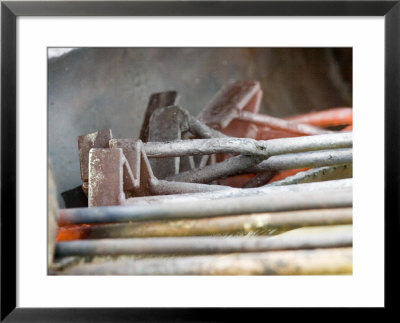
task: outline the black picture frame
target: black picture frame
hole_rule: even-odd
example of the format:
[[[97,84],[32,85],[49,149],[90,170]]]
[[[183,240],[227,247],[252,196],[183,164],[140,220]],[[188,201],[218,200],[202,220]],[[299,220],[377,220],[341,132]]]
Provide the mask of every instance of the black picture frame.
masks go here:
[[[239,317],[237,311],[242,309],[182,309],[108,308],[83,308],[79,309],[65,308],[16,308],[16,301],[16,179],[16,80],[16,19],[20,16],[382,16],[385,20],[385,181],[385,309],[396,309],[396,297],[389,291],[396,291],[399,286],[398,269],[392,264],[398,256],[399,212],[400,149],[399,144],[400,96],[400,0],[394,1],[154,1],[134,1],[44,2],[2,1],[1,6],[1,322],[84,322],[88,321],[105,322],[147,321],[152,322],[171,321],[175,322],[198,321],[237,321]],[[256,318],[261,310],[249,309],[245,316]]]

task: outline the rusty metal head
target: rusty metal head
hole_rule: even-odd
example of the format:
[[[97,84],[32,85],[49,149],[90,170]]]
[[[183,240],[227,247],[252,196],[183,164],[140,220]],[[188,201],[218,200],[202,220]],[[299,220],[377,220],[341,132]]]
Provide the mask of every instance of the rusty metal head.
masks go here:
[[[88,169],[89,153],[90,149],[95,148],[109,148],[108,144],[110,139],[112,138],[112,134],[111,129],[104,129],[95,132],[83,135],[78,137],[78,144],[80,161],[81,177],[83,182],[88,182]]]
[[[150,119],[153,113],[157,110],[161,108],[170,106],[178,104],[180,98],[178,93],[175,91],[164,91],[166,92],[155,93],[151,95],[145,114],[143,121],[139,139],[140,138],[143,142],[148,142],[149,132],[149,125]]]
[[[239,111],[244,110],[254,113],[258,112],[262,95],[259,81],[237,81],[232,83],[231,83],[224,86],[201,112],[198,117],[198,119],[214,129],[220,130],[225,129],[238,114]]]

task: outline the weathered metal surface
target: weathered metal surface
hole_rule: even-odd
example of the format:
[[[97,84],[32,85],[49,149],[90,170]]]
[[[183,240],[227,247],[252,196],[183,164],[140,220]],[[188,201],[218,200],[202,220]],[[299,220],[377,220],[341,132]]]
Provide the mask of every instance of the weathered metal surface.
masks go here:
[[[112,205],[119,205],[125,197],[123,195],[123,158],[122,149],[107,148],[107,149],[94,148],[90,150],[89,157],[89,190],[88,201],[89,207]]]
[[[351,84],[341,71],[342,57],[350,57],[345,62],[351,63],[352,49],[302,48],[82,48],[56,59],[49,60],[49,70],[48,95],[49,155],[53,161],[55,180],[60,193],[80,185],[79,161],[76,157],[76,145],[73,139],[84,133],[92,132],[98,129],[111,128],[117,138],[138,138],[150,95],[155,92],[175,90],[182,94],[181,104],[196,116],[200,111],[221,87],[228,82],[240,79],[258,79],[264,92],[260,111],[276,117],[285,117],[314,110],[322,110],[330,107],[351,106]],[[338,50],[344,51],[347,55],[334,56]],[[59,203],[63,203],[60,195]]]
[[[241,187],[245,188],[258,187],[267,184],[269,181],[277,176],[284,176],[284,173],[277,173],[277,171],[288,170],[293,170],[301,168],[307,168],[334,165],[338,165],[352,163],[352,150],[350,147],[345,149],[338,149],[317,151],[303,152],[292,154],[288,154],[273,156],[253,167],[237,172],[239,174],[248,174],[247,176],[256,173],[254,177],[245,179],[242,175],[233,177],[223,180],[219,180],[219,184],[227,185],[235,187]],[[190,173],[179,174],[182,181],[184,181],[190,178]],[[285,176],[291,176],[292,174]]]
[[[172,109],[174,112],[180,115],[180,124],[177,125],[181,128],[181,132],[190,131],[196,138],[223,138],[228,137],[220,132],[211,128],[205,124],[201,121],[197,119],[187,110],[179,106],[174,106]]]
[[[158,143],[156,142],[149,142],[144,144],[145,151],[150,158],[157,158],[169,156],[196,155],[200,155],[222,153],[236,153],[248,155],[264,156],[268,156],[268,152],[266,150],[266,142],[259,142],[252,139],[244,138],[211,138],[209,139],[204,139],[182,140]]]
[[[148,142],[149,130],[149,125],[150,119],[153,113],[158,109],[178,104],[180,98],[179,94],[175,91],[167,91],[165,92],[155,93],[151,95],[150,99],[145,112],[139,138],[141,140],[144,142]]]
[[[260,163],[264,158],[257,156],[252,156],[240,155],[238,156],[232,157],[221,162],[211,165],[198,168],[184,172],[178,174],[173,176],[167,177],[166,180],[171,181],[193,183],[209,183],[221,178],[237,174],[241,172],[246,172],[247,169]]]
[[[244,122],[238,119],[233,119],[223,130],[224,134],[235,137],[239,137],[256,138],[258,131],[258,127],[252,123]],[[260,89],[246,105],[243,109],[244,110],[252,112],[258,112],[260,107],[263,92]]]
[[[161,143],[153,142],[144,143],[144,148],[149,158],[166,157],[172,157],[186,155],[202,155],[220,153],[237,153],[245,155],[251,155],[267,157],[275,155],[317,150],[321,150],[343,148],[352,148],[352,133],[345,133],[338,133],[301,137],[276,139],[264,141],[247,138],[221,138],[182,140]],[[110,142],[120,142],[121,147],[128,146],[130,142],[135,141],[130,139],[114,139]]]
[[[208,192],[231,191],[235,189],[228,186],[218,185],[207,185],[199,183],[194,183],[176,182],[161,180],[151,180],[151,193],[154,195],[168,195],[180,193],[193,193],[204,192],[204,193]],[[128,201],[125,202],[129,203]]]
[[[119,215],[124,222],[125,217],[135,219],[141,219],[145,220],[175,218],[195,218],[234,214],[272,212],[291,210],[297,210],[317,208],[327,208],[348,207],[352,205],[352,191],[346,188],[340,191],[334,190],[295,192],[290,191],[283,193],[272,194],[268,196],[259,195],[243,197],[214,199],[210,201],[204,206],[204,198],[193,201],[189,203],[184,202],[180,203],[163,203],[159,206],[155,203],[144,207],[140,210],[144,214],[124,214],[125,210]],[[126,205],[130,207],[137,207],[140,209],[141,204],[130,204],[130,200],[126,200]],[[108,222],[100,218],[93,220],[96,222]],[[235,191],[227,191],[232,195]],[[331,196],[324,196],[329,193]],[[192,208],[200,208],[195,210]],[[126,212],[130,211],[127,208]],[[289,201],[282,203],[287,200]]]
[[[334,212],[345,206],[349,211],[352,204],[352,181],[330,181],[322,183],[292,184],[310,181],[313,176],[317,181],[335,178],[348,177],[350,171],[344,167],[336,167],[344,161],[351,163],[351,144],[348,136],[346,146],[323,148],[325,144],[317,141],[311,145],[306,141],[294,141],[288,144],[287,140],[271,142],[268,148],[268,154],[261,151],[267,149],[261,144],[251,149],[251,142],[246,142],[243,147],[237,147],[227,153],[191,154],[187,151],[182,155],[167,155],[175,152],[168,152],[166,156],[160,155],[154,156],[149,160],[141,142],[134,143],[134,149],[127,148],[119,149],[121,157],[117,176],[109,165],[104,169],[98,169],[92,173],[103,174],[103,191],[98,190],[98,200],[103,201],[101,194],[108,190],[110,173],[119,178],[119,189],[111,189],[111,194],[120,206],[96,207],[83,210],[60,210],[60,224],[71,220],[80,223],[84,217],[90,223],[98,224],[77,224],[69,228],[89,230],[96,227],[102,232],[112,227],[115,233],[117,228],[129,228],[144,237],[152,232],[164,236],[159,230],[166,230],[173,225],[177,226],[176,234],[183,236],[190,234],[210,234],[206,231],[218,232],[214,225],[219,225],[223,230],[232,229],[234,233],[243,232],[252,232],[251,227],[259,233],[271,227],[271,219],[264,211],[273,212],[281,211],[279,221],[275,223],[275,230],[288,230],[284,226],[286,213],[286,225],[310,225],[334,223],[342,221],[351,221],[351,215],[334,213],[328,216],[315,213],[293,216],[293,213],[310,208],[316,213],[325,207]],[[151,254],[177,253],[242,252],[250,252],[256,256],[255,251],[268,250],[276,250],[282,248],[307,248],[336,246],[332,240],[320,240],[330,238],[326,235],[321,235],[318,243],[307,233],[306,241],[299,237],[279,235],[280,243],[272,240],[254,239],[249,240],[213,238],[179,240],[175,237],[167,240],[161,239],[137,239],[133,242],[117,239],[116,243],[107,245],[107,241],[92,241],[87,244],[83,241],[78,242],[78,249],[74,248],[74,252],[82,251],[82,255],[89,250],[89,254],[134,254],[147,253]],[[296,135],[319,133],[320,130],[307,124],[317,125],[314,115],[308,114],[303,125],[297,121],[269,118],[269,115],[283,117],[294,114],[287,111],[288,102],[277,105],[284,112],[276,114],[270,110],[264,110],[268,116],[256,115],[261,105],[262,95],[261,86],[254,95],[246,99],[236,97],[233,90],[227,105],[221,104],[220,111],[235,105],[236,114],[233,119],[228,115],[231,120],[224,130],[225,134],[232,136],[248,136],[260,139],[261,130],[267,130],[262,124],[269,124],[267,138],[279,136],[278,132],[292,132]],[[240,189],[195,183],[172,182],[156,179],[160,177],[173,178],[180,171],[189,169],[193,173],[190,181],[220,183],[217,179],[228,175],[245,176],[249,178],[252,174],[235,175],[254,169],[259,172],[265,171],[260,164],[266,169],[292,168],[302,162],[318,166],[333,165],[337,168],[314,169],[312,174],[308,172],[291,177],[274,185],[253,189]],[[154,120],[158,119],[160,125],[154,125],[153,142],[158,136],[163,141],[174,141],[182,139],[195,144],[198,138],[221,139],[218,143],[230,140],[226,135],[212,129],[191,115],[194,110],[192,105],[185,105],[190,111],[177,107],[173,107],[181,118],[170,115],[171,126],[167,126],[167,118],[161,116],[163,107],[154,110]],[[93,120],[107,120],[104,126],[97,126],[93,129],[109,127],[114,123],[119,137],[138,137],[131,133],[119,135],[123,130],[124,125],[116,121],[121,114],[126,118],[119,105],[112,104],[115,116],[93,110],[90,114]],[[130,120],[130,131],[138,131],[136,124],[143,119],[137,117],[137,101],[131,100],[131,108],[135,113]],[[237,273],[260,262],[253,258],[243,262],[238,261]],[[269,85],[265,87],[266,95],[263,102],[264,107],[275,94]],[[204,97],[203,93],[196,91],[196,96],[190,96],[191,104],[200,106],[198,96]],[[83,181],[82,190],[90,190],[89,184],[82,176]],[[303,90],[300,96],[313,97],[315,88],[310,94]],[[351,245],[351,237],[347,236],[347,244],[340,244],[344,241],[339,241],[339,246]],[[292,151],[290,146],[293,142],[302,147]],[[149,101],[148,109],[162,103]],[[324,67],[330,72],[334,71],[333,64]],[[248,123],[248,119],[256,119],[257,125]],[[320,124],[327,119],[318,114]],[[171,165],[163,164],[163,159],[172,161]],[[339,273],[349,271],[348,267],[339,269]],[[234,79],[249,79],[238,74]],[[171,83],[159,89],[162,90],[170,88]],[[124,90],[119,87],[118,92],[123,97]],[[81,124],[79,119],[73,122],[74,126]],[[336,78],[333,83],[337,86],[341,83]],[[158,166],[165,166],[166,174],[162,174],[163,170]],[[316,80],[316,75],[325,75],[321,73],[311,73]],[[191,85],[200,83],[191,78]],[[85,127],[84,133],[92,129],[94,127]],[[113,222],[112,224],[103,224],[105,220]],[[111,186],[115,188],[115,181],[111,180]],[[283,96],[277,87],[278,97]],[[322,107],[317,104],[320,108],[339,105],[334,104]],[[49,97],[50,111],[53,103]],[[153,174],[151,163],[153,164],[156,174]],[[168,195],[149,196],[154,194],[170,194]],[[282,86],[282,78],[276,83]],[[93,261],[105,261],[95,257]],[[62,150],[68,146],[61,143]],[[230,80],[225,79],[221,82],[225,84]],[[306,110],[315,109],[308,105]],[[317,151],[323,149],[330,149],[330,151]],[[148,90],[155,91],[151,87],[147,86]],[[257,60],[254,56],[249,62]],[[181,88],[173,87],[178,90],[183,93]],[[222,144],[222,150],[228,148]],[[222,162],[227,157],[230,161]],[[283,263],[276,263],[278,268]],[[216,161],[221,163],[212,166]],[[166,265],[160,262],[157,266]],[[352,261],[347,259],[347,265]],[[250,211],[249,215],[242,214]],[[229,181],[231,177],[223,179]],[[167,99],[161,96],[161,100]],[[107,167],[110,169],[107,175]],[[265,265],[261,260],[261,266]],[[106,84],[105,89],[110,87]]]
[[[166,194],[200,192],[213,192],[223,190],[228,190],[228,188],[220,185],[209,185],[178,183],[157,180],[153,174],[145,153],[143,151],[141,141],[130,142],[130,150],[125,145],[125,149],[129,155],[129,161],[125,159],[122,153],[122,149],[116,148],[110,149],[110,154],[115,153],[119,149],[118,157],[118,161],[114,158],[103,160],[107,154],[107,149],[94,149],[90,152],[94,154],[90,176],[93,187],[89,194],[89,207],[98,206],[117,205],[130,202],[125,200],[124,192],[132,191],[133,196],[144,196],[154,194]],[[196,176],[192,178],[192,182],[202,182],[201,176],[205,177],[209,181],[214,178],[218,178],[227,173],[228,169],[233,168],[236,173],[239,170],[248,168],[252,165],[256,164],[261,160],[246,156],[237,156],[224,161],[213,166],[206,167],[200,169]],[[111,140],[111,147],[117,146],[121,142]],[[213,168],[211,173],[207,173],[211,167]],[[133,169],[128,165],[134,165]],[[237,164],[232,166],[232,162]],[[118,184],[115,182],[118,178]],[[111,189],[107,188],[111,185]],[[122,178],[119,177],[123,174]]]
[[[194,183],[182,183],[159,180],[154,176],[151,166],[143,149],[142,141],[131,142],[130,149],[115,148],[119,143],[110,141],[112,148],[106,149],[91,149],[90,153],[89,174],[89,207],[98,206],[121,205],[125,203],[127,198],[134,196],[145,196],[155,194],[168,194],[202,192],[211,192],[229,189],[231,188],[218,185],[205,185]],[[123,154],[126,151],[128,158]]]
[[[237,81],[226,85],[222,88],[205,108],[199,114],[198,119],[213,128],[221,131],[229,135],[233,135],[237,137],[250,137],[255,138],[257,135],[257,127],[253,131],[250,125],[253,124],[264,126],[298,135],[313,135],[327,133],[331,133],[329,131],[305,124],[269,116],[265,114],[257,114],[262,94],[259,82],[255,81]]]
[[[311,126],[268,116],[255,114],[258,112],[262,96],[262,92],[260,89],[254,94],[255,89],[258,88],[259,83],[255,81],[237,81],[224,86],[200,114],[199,119],[214,128],[220,130],[229,136],[262,139],[271,139],[291,137],[305,135],[310,135],[321,134],[330,132]],[[246,183],[242,178],[238,177],[224,179],[222,183],[226,185],[240,187],[244,183],[249,187],[256,187],[266,183],[266,179],[273,175],[268,171],[264,176],[258,175],[252,180]],[[211,176],[209,180],[210,181],[220,178],[217,176]],[[200,177],[203,183],[209,179]],[[224,176],[235,175],[233,171]],[[180,175],[182,179],[185,176]],[[258,128],[261,124],[261,129]]]
[[[93,133],[88,134],[84,135],[78,137],[78,144],[80,164],[81,174],[81,178],[83,182],[88,182],[89,170],[88,172],[89,154],[90,149],[95,148],[109,148],[109,141],[112,137],[111,129],[103,129],[105,130],[100,130]]]
[[[206,201],[211,201],[216,199],[242,197],[261,195],[265,196],[271,194],[277,193],[294,192],[319,191],[324,190],[331,190],[335,189],[339,190],[353,187],[352,183],[352,179],[343,179],[339,180],[335,180],[313,183],[308,183],[279,186],[266,185],[261,187],[241,189],[239,188],[231,188],[213,192],[190,193],[174,194],[166,196],[161,195],[157,196],[151,196],[130,198],[125,202],[130,205],[168,204],[172,203],[197,201],[201,200]]]
[[[197,200],[189,202],[181,202],[160,204],[113,206],[93,208],[63,209],[59,211],[59,224],[93,223],[122,222],[140,220],[149,220],[208,217],[249,213],[256,213],[319,208],[331,208],[348,207],[352,206],[352,189],[344,188],[339,190],[335,189],[326,190],[298,192],[289,190],[280,193],[242,197],[230,198],[221,198],[205,204],[203,200]],[[129,199],[125,202],[128,204]]]
[[[188,182],[207,183],[220,178],[233,175],[247,173],[256,173],[290,169],[296,169],[302,167],[318,167],[322,166],[346,164],[352,162],[352,149],[349,148],[345,149],[338,149],[295,153],[272,156],[263,162],[261,157],[244,156],[242,155],[230,158],[222,162],[212,165],[206,166],[202,168],[190,170],[167,178],[166,179],[172,181]],[[267,173],[266,178],[269,178],[271,174]]]
[[[288,177],[296,175],[297,173],[309,170],[309,168],[298,168],[296,169],[290,169],[278,171],[275,174],[267,184],[284,179]],[[267,186],[266,184],[265,186]]]
[[[326,167],[321,167],[298,173],[295,175],[285,178],[285,179],[268,184],[269,186],[291,185],[295,184],[316,182],[325,181],[348,178],[352,178],[352,164],[347,164],[345,165],[341,165]]]
[[[190,131],[199,138],[223,138],[227,137],[227,136],[220,132],[209,127],[202,122],[193,117],[192,115],[188,114],[188,119]]]
[[[214,255],[168,258],[121,260],[112,262],[108,261],[95,264],[84,264],[70,268],[62,272],[63,275],[307,275],[352,274],[352,248],[333,248],[327,249],[284,251],[257,253],[248,253],[224,255]]]
[[[242,110],[247,106],[252,110],[258,110],[259,106],[258,102],[259,98],[259,93],[261,92],[260,83],[257,81],[237,81],[226,85],[220,90],[200,113],[198,119],[214,129],[221,130],[227,127],[230,123],[238,114]],[[254,98],[256,102],[250,102]]]
[[[130,141],[130,149],[120,147],[120,145],[112,139],[109,143],[111,148],[122,150],[125,162],[124,167],[124,191],[127,195],[127,197],[134,196],[146,196],[150,194],[151,188],[151,181],[156,179],[154,175],[150,164],[147,158],[146,154],[144,154],[142,147],[142,142],[139,140]]]
[[[251,139],[229,138],[221,138],[190,140],[184,140],[158,143],[152,142],[144,144],[144,148],[151,157],[174,157],[182,155],[195,155],[232,152],[241,152],[245,154],[252,154],[258,156],[264,156],[263,158],[247,156],[237,156],[216,164],[186,171],[166,178],[175,181],[187,182],[208,183],[221,177],[233,175],[246,170],[252,166],[260,164],[249,172],[257,172],[274,169],[297,168],[305,165],[313,167],[317,166],[351,162],[351,152],[343,150],[324,152],[306,155],[287,155],[280,158],[276,157],[259,164],[263,159],[275,153],[280,154],[305,150],[315,150],[329,148],[352,147],[352,133],[343,134],[336,134],[284,139],[279,139],[267,141],[256,141]],[[109,146],[123,148],[132,169],[135,169],[138,158],[138,151],[143,146],[133,139],[112,139]],[[176,163],[173,167],[179,167]]]
[[[346,148],[342,149],[338,149],[326,150],[303,152],[273,156],[253,167],[247,171],[255,173],[262,171],[264,171],[294,169],[308,167],[314,167],[336,165],[352,163],[352,148]]]
[[[151,221],[96,225],[65,228],[64,231],[69,233],[68,238],[72,234],[74,239],[93,239],[147,237],[186,236],[200,236],[236,234],[240,235],[250,233],[267,235],[279,233],[279,230],[286,230],[290,228],[306,226],[315,226],[348,224],[352,223],[352,208],[338,208],[336,209],[324,209],[268,213],[250,214],[209,218],[189,220]]]
[[[56,245],[56,256],[60,257],[71,256],[96,256],[144,254],[158,255],[167,254],[209,254],[243,252],[257,252],[296,249],[304,249],[325,248],[348,247],[352,246],[352,226],[331,226],[329,227],[308,229],[305,233],[299,233],[293,234],[293,232],[285,233],[272,237],[179,237],[115,239],[80,240],[65,242],[58,242]]]
[[[187,131],[188,129],[186,117],[178,107],[174,106],[164,107],[153,112],[149,122],[149,130],[148,141],[153,142],[159,142],[179,140],[182,139],[182,132]],[[180,157],[174,157],[170,158],[164,158],[149,160],[155,176],[160,179],[179,173],[180,161]]]

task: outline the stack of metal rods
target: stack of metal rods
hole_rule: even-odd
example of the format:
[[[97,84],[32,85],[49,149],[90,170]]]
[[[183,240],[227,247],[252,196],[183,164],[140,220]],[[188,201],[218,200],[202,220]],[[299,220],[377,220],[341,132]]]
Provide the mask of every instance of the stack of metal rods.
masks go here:
[[[237,99],[237,113],[230,113],[229,121],[224,121],[223,114],[215,118],[216,113],[203,112],[196,120],[181,108],[173,106],[177,97],[176,92],[167,92],[151,98],[141,134],[144,143],[131,139],[112,139],[110,130],[80,137],[81,169],[84,189],[90,200],[98,203],[88,208],[59,209],[57,221],[59,225],[55,253],[56,259],[75,257],[87,260],[55,273],[66,275],[280,275],[352,274],[352,136],[350,132],[337,133],[317,127],[313,115],[292,118],[288,121],[256,114],[261,94],[257,83],[234,84],[241,92],[243,100]],[[108,183],[103,177],[108,173],[95,173],[97,182],[90,183],[90,172],[103,170],[98,158],[107,153],[109,148],[113,153],[111,161],[118,159],[117,176],[111,176],[115,190],[100,196],[114,193],[113,204],[101,204],[103,199],[91,196],[95,191],[91,186]],[[303,137],[265,140],[228,137],[237,122],[253,121],[262,128],[263,137],[272,126],[273,137],[283,132],[287,137]],[[172,121],[179,125],[167,136],[151,130],[157,119],[163,120],[163,114],[173,116]],[[241,188],[217,185],[220,180],[243,174],[256,174],[253,179],[245,182]],[[301,167],[307,169],[271,182],[271,174]],[[182,133],[188,129],[202,139],[181,140]],[[209,157],[217,154],[234,154],[229,159],[224,158],[218,162]],[[349,110],[340,108],[341,118],[349,122]],[[320,112],[317,119],[325,125],[329,124]],[[188,160],[191,166],[185,170],[178,166]],[[164,104],[171,106],[165,110],[153,105]],[[311,121],[309,126],[297,122]],[[197,166],[195,156],[199,156],[200,161]],[[100,148],[97,154],[88,154]],[[147,138],[160,139],[147,142]],[[176,123],[177,113],[180,121]]]
[[[351,251],[352,241],[352,191],[351,178],[317,183],[297,184],[286,186],[290,190],[286,190],[281,186],[273,186],[268,194],[260,194],[251,196],[208,199],[200,194],[186,194],[187,201],[171,199],[162,203],[153,202],[149,204],[59,210],[59,224],[100,223],[95,225],[79,227],[82,239],[74,241],[64,241],[56,243],[56,257],[81,256],[93,256],[99,259],[90,264],[81,264],[65,270],[62,274],[123,274],[147,274],[152,275],[165,274],[304,274],[351,273],[352,263]],[[119,259],[108,261],[101,260],[103,256],[144,257],[149,256],[153,259]],[[223,265],[235,263],[234,267]],[[277,263],[284,264],[280,268]]]

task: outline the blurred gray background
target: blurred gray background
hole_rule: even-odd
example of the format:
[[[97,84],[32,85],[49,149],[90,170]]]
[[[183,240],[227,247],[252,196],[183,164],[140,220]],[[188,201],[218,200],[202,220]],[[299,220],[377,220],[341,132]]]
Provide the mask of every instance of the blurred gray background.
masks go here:
[[[176,89],[181,95],[180,105],[196,115],[226,82],[252,79],[260,81],[264,94],[260,112],[280,117],[288,116],[305,112],[341,106],[352,106],[352,48],[171,48],[80,48],[48,60],[48,153],[52,164],[60,206],[64,205],[60,193],[73,188],[81,184],[77,140],[77,136],[110,127],[114,138],[138,137],[148,100],[152,93]]]

